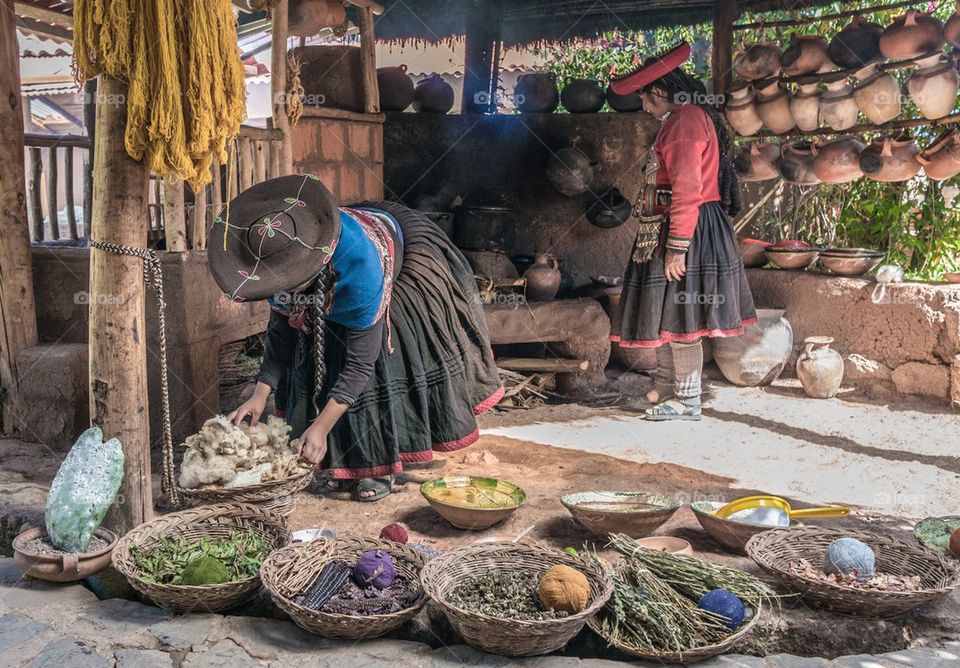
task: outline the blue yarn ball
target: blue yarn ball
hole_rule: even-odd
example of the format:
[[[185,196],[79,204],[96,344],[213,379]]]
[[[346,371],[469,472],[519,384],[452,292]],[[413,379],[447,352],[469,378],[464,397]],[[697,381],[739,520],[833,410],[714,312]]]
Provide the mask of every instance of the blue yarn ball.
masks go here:
[[[706,592],[699,601],[699,607],[704,610],[726,619],[725,626],[732,630],[738,628],[742,623],[745,617],[745,607],[740,598],[724,589],[716,589]]]
[[[850,538],[839,538],[829,545],[824,556],[823,571],[828,574],[847,574],[856,573],[857,579],[861,581],[869,580],[875,576],[875,555],[873,550],[866,544],[856,539]]]

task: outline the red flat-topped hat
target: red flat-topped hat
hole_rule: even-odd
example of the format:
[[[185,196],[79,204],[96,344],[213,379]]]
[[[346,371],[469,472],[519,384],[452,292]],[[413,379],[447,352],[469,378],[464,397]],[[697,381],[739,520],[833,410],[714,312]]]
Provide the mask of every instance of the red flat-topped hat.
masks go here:
[[[678,68],[690,57],[691,47],[686,41],[682,41],[665,52],[648,58],[639,66],[626,74],[613,78],[610,83],[610,87],[617,95],[630,95],[670,72]]]

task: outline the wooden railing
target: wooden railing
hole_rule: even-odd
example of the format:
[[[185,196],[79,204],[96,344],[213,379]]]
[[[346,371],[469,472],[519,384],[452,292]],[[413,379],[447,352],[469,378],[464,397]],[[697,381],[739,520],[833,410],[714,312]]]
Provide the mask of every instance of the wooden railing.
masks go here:
[[[87,210],[85,193],[91,185],[86,182],[90,161],[90,141],[88,137],[73,135],[49,136],[29,134],[25,136],[25,169],[27,181],[28,218],[32,241],[75,239],[84,236],[90,219],[77,213],[78,202],[82,212]],[[64,220],[59,217],[61,201],[64,206]]]

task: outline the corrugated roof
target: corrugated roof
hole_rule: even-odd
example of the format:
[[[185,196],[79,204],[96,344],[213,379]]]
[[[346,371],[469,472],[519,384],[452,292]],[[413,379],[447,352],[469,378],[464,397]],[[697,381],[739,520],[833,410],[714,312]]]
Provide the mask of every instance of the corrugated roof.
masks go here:
[[[72,57],[72,44],[65,40],[60,40],[45,36],[40,36],[22,28],[17,27],[17,35],[21,58],[45,58]]]

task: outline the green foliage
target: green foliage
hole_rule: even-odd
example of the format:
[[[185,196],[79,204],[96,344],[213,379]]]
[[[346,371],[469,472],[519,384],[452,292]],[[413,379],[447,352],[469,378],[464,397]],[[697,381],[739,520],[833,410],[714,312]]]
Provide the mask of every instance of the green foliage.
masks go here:
[[[198,562],[205,559],[211,559],[219,562],[228,576],[224,581],[245,579],[257,575],[261,563],[270,552],[270,546],[254,533],[234,531],[226,538],[206,538],[199,540],[160,538],[158,546],[146,549],[135,546],[130,550],[140,576],[145,581],[166,584],[192,584],[184,580],[189,578],[188,568],[199,569]],[[209,568],[203,567],[204,575],[211,575]]]
[[[179,580],[179,584],[194,586],[229,582],[232,578],[226,566],[219,560],[210,556],[202,556],[187,564]]]

